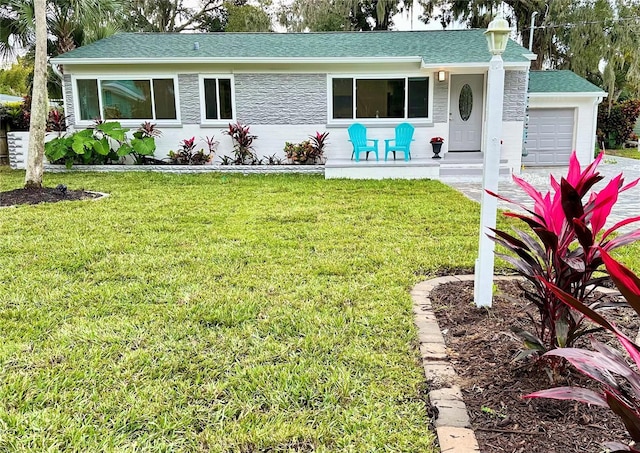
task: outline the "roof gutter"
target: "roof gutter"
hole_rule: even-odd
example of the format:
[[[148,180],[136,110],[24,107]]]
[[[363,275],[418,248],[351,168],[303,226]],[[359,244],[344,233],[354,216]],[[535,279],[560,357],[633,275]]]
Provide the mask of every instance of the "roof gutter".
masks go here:
[[[437,63],[421,64],[421,69],[432,70],[441,70],[450,68],[455,69],[465,68],[474,69],[487,69],[489,66],[489,61],[485,62],[467,63],[449,63],[439,64]],[[528,69],[530,66],[530,62],[528,61],[526,62],[504,62],[503,66],[506,69]]]
[[[155,64],[160,63],[165,64],[169,63],[184,64],[211,63],[280,64],[294,63],[301,64],[326,63],[346,64],[361,63],[421,63],[423,58],[416,56],[409,57],[378,57],[356,58],[347,57],[337,58],[315,58],[311,57],[299,58],[286,57],[282,58],[247,58],[241,57],[219,58],[205,58],[201,57],[185,58],[130,58],[132,59],[120,58],[116,59],[110,58],[53,58],[51,62],[57,64],[90,65],[101,64],[105,65],[118,64]]]
[[[565,97],[588,97],[592,98],[595,97],[602,98],[606,97],[608,93],[603,91],[583,92],[575,92],[560,91],[556,92],[528,92],[529,97],[542,98],[554,98],[558,97],[558,94],[562,94]]]
[[[50,66],[53,72],[60,80],[64,80],[64,76],[60,69],[58,64],[54,63],[54,62],[52,58],[50,61]]]

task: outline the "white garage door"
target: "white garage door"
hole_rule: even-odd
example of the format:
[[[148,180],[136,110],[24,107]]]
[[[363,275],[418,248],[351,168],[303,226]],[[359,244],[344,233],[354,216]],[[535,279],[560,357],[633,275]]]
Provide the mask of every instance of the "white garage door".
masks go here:
[[[525,146],[529,155],[522,159],[524,165],[552,166],[567,165],[573,148],[574,124],[574,109],[530,109],[528,131]]]

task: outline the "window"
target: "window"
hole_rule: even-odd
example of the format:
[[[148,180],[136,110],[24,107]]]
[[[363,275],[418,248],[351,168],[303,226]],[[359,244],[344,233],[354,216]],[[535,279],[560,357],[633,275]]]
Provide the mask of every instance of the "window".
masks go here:
[[[200,100],[203,104],[203,121],[228,120],[233,119],[232,90],[232,78],[227,78],[202,77],[201,82],[201,91],[204,97]]]
[[[87,121],[96,119],[109,120],[115,119],[130,120],[177,120],[177,114],[175,92],[175,82],[174,78],[142,79],[77,79],[77,86],[80,120]]]
[[[395,77],[393,78],[332,78],[331,82],[332,96],[332,119],[348,119],[395,118],[399,119],[410,118],[429,118],[429,77]]]

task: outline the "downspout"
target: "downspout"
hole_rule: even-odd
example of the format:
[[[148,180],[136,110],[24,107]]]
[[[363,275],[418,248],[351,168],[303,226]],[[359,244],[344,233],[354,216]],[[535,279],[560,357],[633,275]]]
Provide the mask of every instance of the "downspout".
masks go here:
[[[602,150],[600,143],[597,143],[598,140],[597,135],[597,128],[598,110],[599,104],[603,101],[604,97],[597,97],[594,101],[593,114],[592,137],[594,137],[599,148]],[[590,154],[590,163],[595,159],[594,153],[592,151]]]
[[[66,113],[67,106],[67,103],[65,86],[64,75],[61,70],[59,65],[51,63],[50,64],[51,68],[53,72],[61,81],[62,93],[63,109]],[[69,126],[68,123],[67,126]]]

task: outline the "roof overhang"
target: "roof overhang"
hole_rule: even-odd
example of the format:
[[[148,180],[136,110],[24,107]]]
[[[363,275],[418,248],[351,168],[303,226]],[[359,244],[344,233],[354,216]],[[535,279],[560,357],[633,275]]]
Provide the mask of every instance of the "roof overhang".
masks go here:
[[[355,64],[406,64],[414,63],[419,64],[421,69],[432,70],[440,70],[448,68],[489,68],[489,62],[463,63],[431,63],[425,64],[423,58],[419,56],[405,56],[401,57],[378,57],[354,58],[348,57],[316,58],[310,57],[300,58],[291,57],[277,58],[246,58],[242,57],[222,58],[205,58],[201,57],[173,58],[121,58],[117,59],[109,58],[51,58],[51,63],[58,65],[111,65],[134,64]],[[504,62],[505,69],[527,69],[531,65],[527,62]]]
[[[431,63],[427,64],[423,63],[421,65],[421,69],[430,70],[441,70],[449,68],[454,69],[485,69],[489,68],[489,61],[485,62],[471,63],[443,63],[445,64]],[[530,68],[530,62],[504,62],[502,66],[506,69],[512,69],[510,70],[518,69],[525,70]]]
[[[589,98],[602,98],[606,97],[609,93],[603,91],[595,92],[568,92],[544,92],[543,93],[529,92],[528,95],[529,97],[544,98],[556,98],[561,95],[564,98],[568,97]]]
[[[179,64],[200,64],[204,63],[211,64],[227,64],[231,63],[256,64],[317,64],[321,63],[334,64],[345,64],[362,63],[366,64],[383,63],[395,64],[400,63],[422,63],[422,58],[418,56],[410,56],[408,57],[378,57],[356,58],[347,57],[337,58],[294,58],[290,57],[280,58],[246,58],[242,57],[222,58],[205,58],[201,57],[187,58],[133,58],[129,59],[125,58],[114,59],[110,58],[52,58],[51,62],[55,64],[83,65],[138,64],[166,64],[170,63]]]

